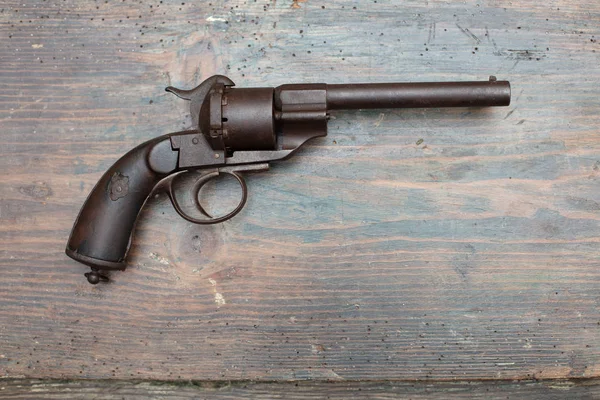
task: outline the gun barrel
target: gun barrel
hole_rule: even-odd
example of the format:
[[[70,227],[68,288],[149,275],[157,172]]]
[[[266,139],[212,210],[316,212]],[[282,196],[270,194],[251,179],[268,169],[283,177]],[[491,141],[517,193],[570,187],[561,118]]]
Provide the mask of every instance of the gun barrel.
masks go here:
[[[461,107],[509,106],[511,95],[510,85],[508,81],[497,81],[491,78],[490,81],[468,82],[381,83],[369,84],[327,84],[327,110],[344,109],[406,108]]]

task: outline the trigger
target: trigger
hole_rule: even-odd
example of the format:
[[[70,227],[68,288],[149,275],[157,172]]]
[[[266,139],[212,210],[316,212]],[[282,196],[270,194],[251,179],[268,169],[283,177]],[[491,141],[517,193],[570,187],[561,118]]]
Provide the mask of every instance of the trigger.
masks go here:
[[[218,169],[212,172],[202,175],[195,183],[191,190],[196,208],[205,216],[213,220],[213,218],[202,206],[199,199],[201,189],[210,181],[220,175]]]

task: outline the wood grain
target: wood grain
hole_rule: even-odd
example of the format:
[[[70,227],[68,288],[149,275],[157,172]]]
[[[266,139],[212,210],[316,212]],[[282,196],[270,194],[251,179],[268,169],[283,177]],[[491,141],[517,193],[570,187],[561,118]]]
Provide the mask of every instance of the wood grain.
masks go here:
[[[396,381],[354,382],[260,382],[163,382],[92,380],[62,381],[46,380],[11,379],[2,382],[0,389],[3,398],[32,400],[43,399],[63,399],[67,394],[70,399],[122,400],[151,399],[244,399],[248,398],[271,399],[372,399],[386,399],[407,398],[416,400],[437,397],[448,399],[484,399],[488,400],[518,398],[556,400],[567,398],[590,399],[597,398],[600,394],[600,386],[597,379],[573,380],[525,381],[439,382],[400,382]]]
[[[35,2],[8,0],[0,8],[0,124],[0,222],[0,373],[3,377],[190,380],[431,380],[578,378],[600,376],[600,190],[600,68],[600,3],[591,0],[422,2],[286,1],[51,1]],[[196,227],[178,217],[164,196],[149,201],[136,231],[128,271],[112,274],[112,284],[89,286],[82,277],[83,267],[64,256],[64,246],[78,210],[100,175],[124,152],[149,138],[191,126],[186,104],[163,91],[167,85],[189,88],[214,73],[226,73],[240,86],[272,86],[292,82],[362,82],[484,80],[490,75],[512,81],[513,99],[510,108],[336,112],[327,137],[315,141],[294,158],[248,178],[251,195],[243,213],[220,226]],[[220,192],[229,200],[227,183]]]

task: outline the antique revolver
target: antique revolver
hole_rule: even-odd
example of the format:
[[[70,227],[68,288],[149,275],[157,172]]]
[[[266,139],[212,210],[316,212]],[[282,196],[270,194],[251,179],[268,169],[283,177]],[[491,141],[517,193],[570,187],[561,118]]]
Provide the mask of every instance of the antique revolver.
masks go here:
[[[344,109],[508,106],[511,98],[509,81],[498,81],[492,76],[489,81],[473,82],[347,84],[287,84],[274,88],[234,88],[234,83],[225,76],[216,75],[207,79],[193,90],[182,90],[171,87],[165,89],[190,102],[193,129],[164,135],[145,142],[125,154],[103,175],[86,200],[76,220],[66,247],[66,255],[91,267],[92,271],[85,274],[91,284],[108,279],[100,274],[99,270],[124,270],[135,224],[142,206],[151,195],[162,192],[168,195],[177,213],[193,224],[212,224],[222,222],[236,215],[244,207],[247,196],[247,188],[240,172],[267,170],[270,162],[283,160],[294,154],[304,143],[313,138],[326,136],[329,111]],[[220,174],[230,174],[241,184],[242,194],[239,204],[228,214],[213,218],[201,207],[198,197],[199,189]],[[173,183],[175,179],[192,170],[203,172],[193,187],[195,205],[204,218],[196,218],[186,214],[175,197]]]

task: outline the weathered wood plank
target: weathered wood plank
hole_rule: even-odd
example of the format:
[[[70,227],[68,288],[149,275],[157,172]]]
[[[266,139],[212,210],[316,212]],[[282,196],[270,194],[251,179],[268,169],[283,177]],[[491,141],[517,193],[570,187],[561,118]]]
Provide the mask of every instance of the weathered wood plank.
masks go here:
[[[0,374],[5,377],[241,380],[336,379],[507,379],[597,377],[600,373],[600,255],[600,191],[599,69],[600,3],[593,1],[372,2],[330,1],[326,3],[281,1],[146,2],[104,1],[27,2],[7,0],[0,9],[0,74],[4,86],[0,97],[0,168],[4,173],[0,186]],[[513,103],[509,109],[336,112],[327,138],[317,140],[295,158],[247,179],[252,196],[241,215],[219,226],[195,227],[178,218],[166,198],[153,199],[145,208],[134,241],[128,271],[115,274],[111,285],[92,287],[84,282],[81,267],[62,253],[75,215],[98,178],[125,150],[154,136],[190,126],[186,105],[162,91],[167,84],[189,88],[213,73],[225,73],[241,86],[277,85],[288,82],[355,82],[486,79],[490,73],[513,83]]]
[[[128,399],[232,399],[258,398],[263,399],[362,399],[390,399],[395,398],[428,399],[432,396],[441,396],[446,399],[495,399],[520,398],[549,400],[569,398],[592,399],[600,396],[600,385],[596,379],[586,380],[512,381],[452,382],[401,382],[396,381],[364,382],[301,382],[297,383],[285,382],[258,383],[252,382],[160,382],[97,380],[60,381],[46,380],[12,380],[1,381],[0,393],[4,399],[63,399],[67,392],[70,399],[88,399],[92,397],[99,400]]]

